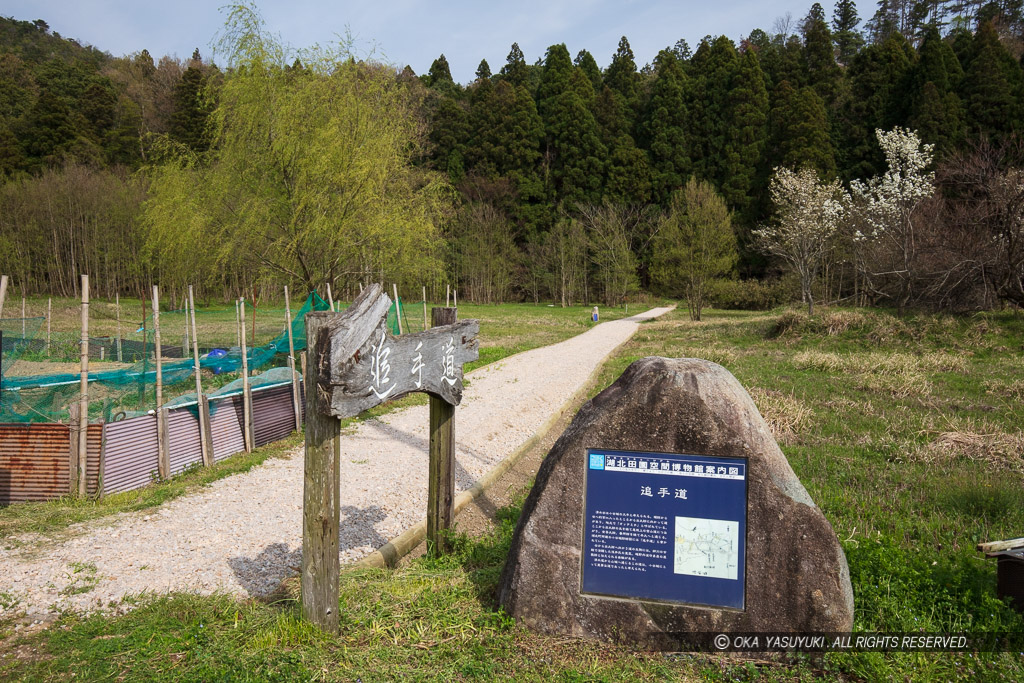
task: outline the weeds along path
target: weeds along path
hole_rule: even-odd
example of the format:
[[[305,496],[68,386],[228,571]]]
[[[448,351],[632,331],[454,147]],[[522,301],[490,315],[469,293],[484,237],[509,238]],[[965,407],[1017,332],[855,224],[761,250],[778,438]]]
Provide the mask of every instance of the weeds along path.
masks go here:
[[[153,511],[124,514],[80,526],[68,540],[48,543],[25,537],[0,553],[0,610],[44,613],[69,608],[84,610],[115,609],[131,603],[130,596],[146,592],[193,591],[204,593],[224,591],[240,595],[264,596],[300,568],[303,476],[303,451],[300,447],[286,458],[271,460],[248,472],[219,480],[196,493],[170,501]],[[525,441],[586,382],[589,376],[617,346],[631,338],[641,321],[662,315],[670,309],[657,308],[626,319],[602,323],[566,341],[514,355],[469,373],[464,399],[455,414],[456,452],[456,493],[466,489]],[[362,422],[342,436],[340,553],[343,563],[360,559],[423,518],[426,510],[427,480],[428,408],[423,404]]]

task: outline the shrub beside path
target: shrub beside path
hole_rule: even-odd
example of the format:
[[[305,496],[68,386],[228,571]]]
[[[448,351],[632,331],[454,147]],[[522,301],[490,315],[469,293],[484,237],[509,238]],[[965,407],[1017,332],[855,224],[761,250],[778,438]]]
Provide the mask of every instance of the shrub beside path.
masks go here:
[[[270,460],[248,472],[219,480],[195,493],[171,501],[152,511],[122,514],[77,526],[66,540],[54,541],[26,536],[0,552],[0,610],[45,614],[68,608],[84,610],[117,609],[131,601],[124,598],[146,592],[191,591],[206,593],[225,591],[242,596],[266,596],[275,590],[283,579],[296,574],[300,568],[303,473],[303,449],[299,447],[285,458]],[[538,431],[547,419],[584,386],[593,371],[620,345],[635,333],[641,322],[665,314],[670,308],[656,308],[625,319],[602,323],[569,340],[508,357],[469,373],[464,398],[455,415],[456,450],[455,493],[468,488]],[[343,564],[360,559],[423,518],[426,510],[427,476],[428,407],[422,404],[362,422],[342,435],[340,550]]]

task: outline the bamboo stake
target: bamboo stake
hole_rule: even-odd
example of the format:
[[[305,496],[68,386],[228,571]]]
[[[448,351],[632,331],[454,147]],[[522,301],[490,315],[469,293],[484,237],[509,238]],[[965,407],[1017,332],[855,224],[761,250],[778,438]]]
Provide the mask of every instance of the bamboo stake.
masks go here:
[[[203,397],[198,341],[195,304],[194,305],[193,285],[188,285],[188,303],[191,309],[191,317],[194,369],[197,399],[202,457],[205,466],[212,466],[213,458],[209,428],[204,417],[202,396]]]
[[[80,392],[79,405],[80,425],[77,470],[78,488],[79,495],[85,495],[87,491],[86,473],[88,418],[88,355],[89,341],[88,332],[89,312],[89,288],[88,275],[84,274],[81,277],[82,299],[81,317],[80,380]]]
[[[119,301],[119,293],[115,293],[116,305],[117,329],[117,362],[123,362],[122,347],[122,339],[121,318],[120,313],[121,311]]]
[[[26,299],[24,293],[22,295],[21,317],[22,327],[22,338],[26,337]]]
[[[331,286],[329,282],[326,285],[329,306],[331,312],[334,312],[334,303],[333,299]]]
[[[2,318],[4,303],[6,297],[6,293],[8,282],[8,276],[3,274],[0,278],[0,318]]]
[[[446,308],[450,307],[451,293],[451,285],[449,284],[447,285],[446,294]]]
[[[240,339],[241,335],[240,330],[239,305],[237,298],[235,302],[236,320],[236,346],[240,347],[241,343]]]
[[[400,306],[398,293],[397,288],[397,284],[393,283],[393,288],[395,305],[396,309],[396,317],[399,334],[400,336],[402,333],[401,314],[401,310]]]
[[[302,420],[300,402],[300,394],[299,381],[295,369],[295,355],[293,335],[293,326],[290,305],[289,289],[286,285],[284,288],[285,302],[285,312],[289,349],[288,364],[291,371],[292,383],[292,390],[295,426],[296,430],[301,428]]]
[[[426,293],[425,286],[422,287],[423,303],[423,314],[424,324],[423,328],[425,332],[428,328],[427,309],[426,297]]]
[[[454,290],[453,291],[453,307],[457,309],[457,289],[456,289]]]
[[[47,357],[50,353],[51,325],[52,313],[52,297],[48,298],[47,317],[46,349]]]
[[[159,295],[158,286],[154,284],[152,288],[152,309],[154,332],[154,344],[156,369],[155,400],[155,412],[157,420],[158,442],[158,473],[162,479],[167,479],[170,475],[168,445],[166,435],[166,413],[163,409],[162,347],[159,318]]]
[[[187,300],[185,300],[183,308],[185,312],[184,321],[184,332],[182,350],[182,357],[183,359],[187,358],[191,350],[190,346],[188,306]]]
[[[248,367],[245,326],[245,315],[244,306],[245,300],[243,296],[240,300],[241,340],[240,339],[241,349],[242,377],[243,387],[243,427],[245,447],[246,452],[251,452],[253,448],[251,433],[252,421],[248,375]]]

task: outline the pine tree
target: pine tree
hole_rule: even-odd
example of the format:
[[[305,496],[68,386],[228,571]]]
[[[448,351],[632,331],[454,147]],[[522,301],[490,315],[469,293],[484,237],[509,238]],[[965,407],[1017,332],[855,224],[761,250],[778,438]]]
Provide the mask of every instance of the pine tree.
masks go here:
[[[209,145],[206,129],[210,108],[206,96],[207,78],[204,73],[197,49],[188,67],[182,75],[181,79],[175,86],[173,91],[174,109],[170,119],[168,132],[171,138],[197,153],[205,152]]]
[[[835,178],[836,173],[835,155],[829,132],[829,126],[824,103],[814,90],[806,86],[797,90],[784,81],[777,92],[775,98],[776,104],[771,113],[771,124],[773,159],[772,165],[796,169],[807,167],[814,168],[823,179]]]
[[[475,75],[478,81],[489,80],[492,75],[489,65],[486,59],[482,59],[477,68]]]
[[[803,56],[809,85],[813,87],[828,107],[836,100],[841,73],[835,61],[831,34],[824,19],[824,12],[819,4],[815,3],[804,22],[804,47]]]
[[[869,177],[883,173],[885,161],[877,144],[874,131],[878,129],[888,130],[904,123],[902,116],[903,92],[913,52],[906,40],[897,33],[892,35],[881,45],[869,45],[856,56],[848,71],[850,93],[840,109],[836,123],[837,135],[842,153],[839,162],[840,176],[845,180]]]
[[[688,61],[692,55],[692,52],[690,47],[686,40],[681,38],[676,42],[671,50],[678,61],[682,63]]]
[[[690,173],[691,163],[687,129],[689,122],[686,97],[686,77],[674,51],[662,50],[655,59],[656,77],[642,125],[642,143],[649,151],[654,174],[653,183],[654,200],[666,206],[673,191],[681,186]]]
[[[768,133],[769,100],[758,58],[755,52],[747,51],[740,58],[735,75],[730,81],[729,100],[729,113],[730,117],[721,182],[721,193],[727,204],[748,218],[747,212],[752,203],[751,191],[754,187],[756,172],[761,164]]]
[[[724,35],[709,44],[703,41],[691,63],[690,75],[693,95],[690,99],[690,130],[693,153],[693,172],[701,179],[707,180],[720,187],[723,180],[726,151],[728,142],[730,115],[730,84],[738,68],[739,58],[732,41]]]
[[[907,120],[911,128],[916,130],[923,141],[935,145],[936,156],[940,158],[952,151],[964,138],[964,115],[960,100],[954,91],[962,76],[962,72],[950,46],[943,40],[935,27],[929,27],[925,32],[917,63],[912,66],[907,79],[908,85],[905,98],[909,103]],[[950,75],[947,64],[954,64],[956,71]]]
[[[489,177],[513,177],[521,180],[536,174],[537,166],[540,156],[540,145],[543,135],[543,128],[533,100],[522,86],[515,88],[508,81],[500,80],[489,92],[488,96],[473,106],[470,118],[470,129],[472,138],[466,150],[468,167]]]
[[[435,88],[445,82],[452,83],[453,81],[448,62],[443,52],[438,58],[433,61],[428,71],[429,85]]]
[[[500,71],[501,76],[510,83],[513,87],[526,86],[528,78],[526,61],[518,43],[513,43],[506,59],[506,63]]]
[[[864,46],[864,36],[857,30],[857,26],[860,22],[854,0],[838,0],[835,6],[832,23],[833,31],[833,39],[836,47],[838,63],[845,65],[849,65],[858,51]]]
[[[466,164],[465,159],[467,142],[469,138],[469,116],[464,103],[446,94],[436,93],[431,98],[431,123],[428,136],[431,146],[430,161],[434,168],[448,173],[453,182],[458,182],[466,174]]]
[[[966,68],[961,93],[965,106],[968,132],[971,136],[1003,136],[1022,129],[1021,114],[1022,75],[1020,66],[1003,47],[993,24],[986,21],[975,36],[972,56]]]
[[[634,55],[627,39],[624,35],[620,40],[616,51],[604,75],[604,84],[623,99],[628,105],[636,102],[639,80]]]
[[[607,149],[598,136],[598,128],[591,109],[594,95],[590,80],[578,69],[574,68],[564,44],[550,46],[547,52],[538,89],[538,110],[545,129],[545,160],[548,170],[548,184],[556,203],[567,202],[598,201],[603,180]]]
[[[597,93],[601,92],[604,86],[600,69],[592,54],[586,50],[580,50],[577,55],[574,61],[574,65],[583,71],[590,81],[595,92]]]

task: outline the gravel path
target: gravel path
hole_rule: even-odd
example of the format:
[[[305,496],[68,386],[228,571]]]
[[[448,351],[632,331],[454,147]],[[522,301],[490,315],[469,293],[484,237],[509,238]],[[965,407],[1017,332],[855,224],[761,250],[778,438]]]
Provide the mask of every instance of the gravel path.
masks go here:
[[[0,549],[0,610],[16,610],[36,614],[67,608],[86,610],[117,608],[123,597],[145,592],[194,591],[205,593],[220,591],[253,596],[266,595],[300,568],[303,467],[302,447],[285,458],[271,460],[249,472],[228,477],[146,513],[127,513],[81,526],[70,539],[38,549],[29,537],[20,549]],[[670,309],[657,308],[627,319],[603,323],[569,340],[512,356],[468,374],[469,384],[456,414],[456,493],[466,489],[536,432],[546,419],[579,389],[602,360],[637,330],[640,321],[661,315]],[[342,438],[340,547],[342,563],[357,560],[425,517],[427,490],[428,407],[416,406],[364,422]]]

